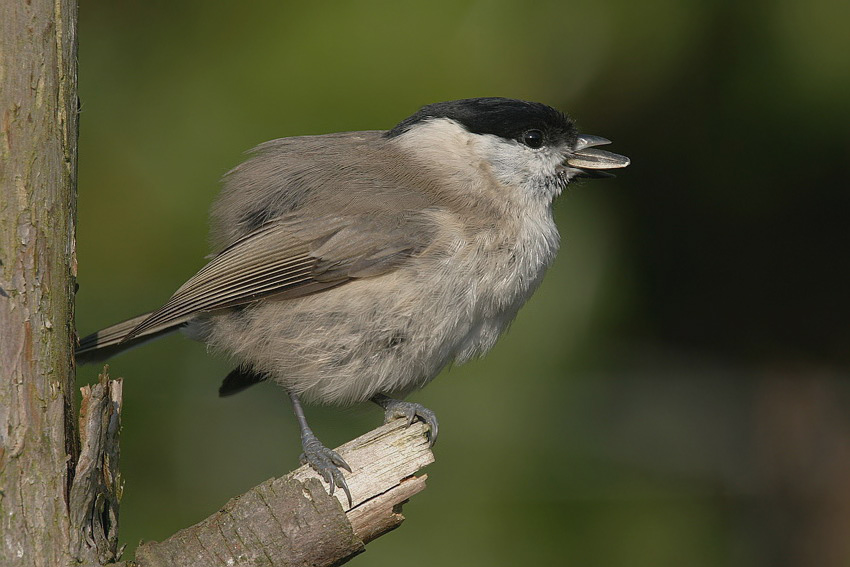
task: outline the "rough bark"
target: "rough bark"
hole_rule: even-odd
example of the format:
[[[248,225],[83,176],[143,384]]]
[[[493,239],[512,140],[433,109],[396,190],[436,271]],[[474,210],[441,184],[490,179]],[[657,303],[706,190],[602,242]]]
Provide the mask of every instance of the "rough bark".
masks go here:
[[[68,481],[76,452],[71,427],[73,390],[73,284],[76,271],[74,246],[77,115],[76,40],[77,6],[73,0],[34,0],[0,2],[0,565],[67,565],[69,557]]]

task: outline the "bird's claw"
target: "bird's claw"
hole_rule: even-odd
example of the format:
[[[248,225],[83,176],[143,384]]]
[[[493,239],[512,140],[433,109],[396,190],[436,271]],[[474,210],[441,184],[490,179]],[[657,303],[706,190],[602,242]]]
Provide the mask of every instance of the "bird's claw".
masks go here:
[[[326,447],[313,435],[310,434],[302,438],[302,444],[304,451],[300,457],[301,464],[309,464],[329,485],[329,494],[333,496],[335,487],[341,488],[345,493],[350,507],[352,506],[352,496],[340,468],[344,469],[350,473],[352,469],[338,453]]]
[[[385,410],[385,423],[390,421],[398,417],[406,418],[406,426],[409,427],[417,418],[424,422],[429,428],[429,445],[433,446],[436,441],[438,430],[438,422],[435,413],[421,404],[388,398],[382,401],[382,405]]]

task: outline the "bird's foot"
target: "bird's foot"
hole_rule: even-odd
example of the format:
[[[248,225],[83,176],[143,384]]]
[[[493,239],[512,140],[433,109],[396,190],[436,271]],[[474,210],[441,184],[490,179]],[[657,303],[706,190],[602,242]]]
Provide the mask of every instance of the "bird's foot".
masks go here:
[[[310,465],[329,485],[330,496],[334,494],[335,487],[341,488],[345,493],[350,507],[352,503],[351,494],[340,468],[344,469],[350,473],[351,468],[338,453],[324,446],[312,432],[302,433],[302,446],[304,451],[300,457],[301,463]]]
[[[418,418],[428,426],[429,430],[429,443],[432,447],[436,440],[438,432],[438,422],[434,412],[419,403],[403,401],[379,394],[371,398],[373,402],[381,406],[385,411],[385,423],[386,423],[398,417],[406,418],[408,427]]]

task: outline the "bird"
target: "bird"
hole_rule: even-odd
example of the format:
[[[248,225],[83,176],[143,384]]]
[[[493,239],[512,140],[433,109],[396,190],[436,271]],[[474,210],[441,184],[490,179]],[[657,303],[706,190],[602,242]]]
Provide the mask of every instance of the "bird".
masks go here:
[[[75,352],[77,363],[97,362],[177,330],[227,356],[236,366],[222,381],[219,394],[226,397],[265,380],[276,382],[288,392],[299,426],[303,452],[301,458],[322,476],[331,495],[337,487],[353,502],[343,471],[352,470],[340,455],[322,444],[307,423],[301,402],[346,405],[372,400],[384,409],[386,419],[424,420],[432,445],[438,435],[436,413],[403,397],[429,383],[449,364],[460,364],[488,352],[539,284],[558,252],[560,236],[553,217],[552,203],[574,179],[612,176],[609,170],[627,167],[629,158],[597,148],[611,141],[579,132],[571,117],[543,103],[487,96],[426,105],[390,129],[280,138],[256,146],[245,160],[224,175],[221,192],[210,210],[210,235],[214,250],[207,264],[192,276],[159,308],[81,338]]]

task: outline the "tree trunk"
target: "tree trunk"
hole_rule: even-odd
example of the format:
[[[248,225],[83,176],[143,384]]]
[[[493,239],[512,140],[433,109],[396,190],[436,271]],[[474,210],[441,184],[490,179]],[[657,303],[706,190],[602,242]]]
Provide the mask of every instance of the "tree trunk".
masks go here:
[[[77,110],[76,3],[72,0],[13,0],[0,3],[0,250],[0,456],[0,565],[68,565],[69,521],[67,511],[68,481],[74,462],[75,444],[67,424],[73,415],[73,290],[75,271],[75,242]]]

